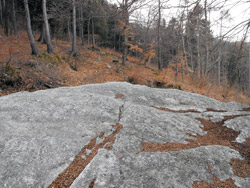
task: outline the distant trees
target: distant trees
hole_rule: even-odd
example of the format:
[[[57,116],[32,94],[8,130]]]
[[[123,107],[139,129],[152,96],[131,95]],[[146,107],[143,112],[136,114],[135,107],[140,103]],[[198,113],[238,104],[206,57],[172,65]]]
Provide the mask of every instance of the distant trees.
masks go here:
[[[121,15],[120,19],[121,18],[120,22],[122,25],[122,29],[121,27],[123,41],[122,44],[122,65],[125,66],[126,61],[128,52],[128,48],[130,47],[128,43],[129,41],[128,37],[130,28],[129,26],[129,22],[130,16],[134,11],[146,4],[147,4],[147,1],[145,0],[120,0],[118,2],[120,6],[119,8],[120,8]]]

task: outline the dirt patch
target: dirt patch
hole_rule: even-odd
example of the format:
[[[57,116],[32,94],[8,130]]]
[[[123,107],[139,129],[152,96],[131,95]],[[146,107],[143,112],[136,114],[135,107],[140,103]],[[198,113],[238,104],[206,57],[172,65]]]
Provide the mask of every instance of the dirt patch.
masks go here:
[[[93,179],[89,186],[89,188],[93,188],[96,180],[96,179],[97,178]]]
[[[240,188],[234,184],[234,180],[231,178],[228,179],[224,181],[222,181],[218,178],[214,176],[213,177],[213,183],[211,184],[207,182],[203,181],[199,182],[194,182],[192,186],[192,188]]]
[[[93,138],[81,151],[80,153],[75,156],[75,158],[71,164],[60,174],[58,176],[48,187],[49,188],[69,188],[70,186],[74,181],[97,154],[99,149],[104,147],[107,144],[112,144],[114,143],[116,138],[115,136],[119,133],[123,126],[122,125],[117,123],[118,124],[112,126],[117,128],[116,129],[113,133],[108,136],[104,138],[103,142],[100,143],[96,145],[96,139],[98,138]],[[91,150],[91,154],[87,154],[86,149]],[[103,132],[99,134],[99,138],[103,137]]]
[[[125,95],[118,93],[120,94],[116,94],[115,97],[117,99],[123,98],[124,96]]]
[[[170,112],[179,113],[186,113],[190,112],[195,113],[201,113],[198,111],[193,109],[185,110],[172,110],[168,108],[158,107],[152,106],[150,107],[154,108],[158,110]]]
[[[243,178],[250,177],[250,165],[248,161],[244,160],[236,159],[232,159],[230,163],[233,169],[234,174],[238,176],[239,177]]]

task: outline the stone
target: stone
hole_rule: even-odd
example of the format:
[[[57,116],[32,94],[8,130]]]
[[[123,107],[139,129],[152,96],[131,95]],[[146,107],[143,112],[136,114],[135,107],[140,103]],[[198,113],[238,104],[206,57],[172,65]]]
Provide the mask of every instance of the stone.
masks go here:
[[[80,172],[73,168],[71,170],[75,175],[68,187],[75,188],[92,186],[96,188],[109,187],[161,188],[170,187],[192,187],[193,183],[204,181],[213,184],[213,175],[222,181],[232,178],[235,185],[245,188],[250,187],[250,177],[241,178],[234,174],[233,168],[230,164],[231,159],[249,160],[243,155],[245,151],[225,145],[211,144],[211,140],[206,143],[206,136],[210,132],[202,128],[209,125],[214,126],[219,125],[232,134],[232,142],[239,144],[245,144],[250,136],[250,112],[245,111],[249,106],[233,102],[225,103],[200,95],[173,89],[159,89],[138,85],[134,85],[124,82],[111,82],[113,83],[95,84],[73,87],[63,87],[54,89],[37,91],[32,93],[22,92],[0,97],[0,188],[28,187],[32,188],[43,187],[49,187],[65,169],[69,169],[74,160],[83,160]],[[142,148],[146,145],[154,145],[159,148]],[[118,93],[124,96],[121,98],[115,97]],[[224,139],[230,139],[225,132]],[[66,181],[62,178],[57,181]]]

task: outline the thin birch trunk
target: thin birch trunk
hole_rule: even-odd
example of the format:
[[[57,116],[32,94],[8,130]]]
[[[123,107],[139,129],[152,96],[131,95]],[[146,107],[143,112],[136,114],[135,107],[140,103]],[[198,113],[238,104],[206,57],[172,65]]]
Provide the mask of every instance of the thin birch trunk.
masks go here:
[[[183,23],[183,19],[182,17],[181,23],[181,27],[182,31],[181,35],[182,39],[183,52],[186,69],[187,74],[188,72],[188,63],[186,51],[185,43],[184,32]],[[183,72],[184,74],[184,70],[183,68]],[[183,82],[183,77],[182,80]]]
[[[73,7],[73,35],[72,50],[71,55],[74,56],[78,55],[77,54],[76,43],[76,7],[75,0],[72,1]]]
[[[124,36],[123,49],[122,60],[122,64],[124,67],[127,59],[128,47],[128,31],[129,19],[128,4],[128,0],[125,0],[123,6],[124,6],[123,9],[124,9],[123,12],[123,18],[125,23],[124,32]]]
[[[175,80],[176,82],[178,78],[179,66],[179,44],[178,47],[178,53],[177,51],[178,54],[176,64],[176,69]]]
[[[90,16],[88,19],[88,47],[90,44]]]
[[[81,41],[81,45],[84,46],[84,36],[83,23],[84,23],[83,20],[83,8],[81,5],[80,10],[80,31]]]
[[[95,35],[94,26],[94,22],[93,15],[91,15],[91,19],[92,31],[92,48],[96,47],[95,46]]]
[[[2,0],[0,0],[0,23],[3,27],[3,13]]]
[[[39,55],[38,49],[36,44],[35,41],[32,31],[31,24],[30,15],[29,11],[28,0],[24,0],[25,11],[26,15],[26,19],[27,31],[30,42],[30,44],[32,52],[31,54],[37,56]]]
[[[67,24],[68,36],[69,41],[72,41],[71,35],[70,22],[70,15],[67,21]]]
[[[46,0],[42,0],[43,14],[44,23],[46,38],[47,48],[47,52],[50,54],[54,54],[53,44],[52,43],[50,33],[48,20],[46,6]]]
[[[197,45],[198,62],[198,78],[202,78],[201,72],[202,68],[200,56],[200,26],[199,19],[201,18],[198,18],[197,22],[198,28],[197,42],[198,40]]]
[[[248,67],[248,97],[250,97],[250,44],[249,46],[249,54]]]
[[[161,2],[162,1],[158,0],[158,15],[159,13],[158,17],[159,15],[158,19],[157,34],[157,46],[158,62],[158,71],[161,71],[162,69],[161,53],[160,40],[161,36],[160,36],[161,16]]]
[[[209,53],[208,42],[208,28],[207,23],[208,25],[207,10],[207,0],[205,0],[204,11],[205,9],[205,37],[206,53],[206,57],[205,61],[204,72],[203,72],[206,77],[207,74],[207,69],[209,57]]]
[[[4,25],[4,33],[7,37],[9,33],[9,22],[8,9],[6,3],[6,2],[7,1],[3,0],[3,11]]]
[[[14,0],[13,0],[12,1],[12,22],[13,28],[15,35],[17,35],[17,31],[16,18],[15,2]]]
[[[218,69],[218,85],[220,88],[221,80],[221,64],[222,56],[221,58],[222,54],[222,19],[223,19],[221,16],[220,25],[220,43],[219,54]]]
[[[40,36],[38,40],[38,42],[43,43],[41,44],[46,44],[46,40],[45,27],[43,22],[40,32]]]

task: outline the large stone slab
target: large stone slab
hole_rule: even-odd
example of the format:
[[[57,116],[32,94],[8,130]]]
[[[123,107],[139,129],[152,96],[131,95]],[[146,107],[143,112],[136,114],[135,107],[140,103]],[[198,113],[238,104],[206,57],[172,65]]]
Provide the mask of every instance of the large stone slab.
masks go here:
[[[144,86],[113,82],[115,83],[96,84],[74,87],[60,88],[29,93],[25,92],[13,94],[0,98],[0,187],[7,188],[15,187],[26,188],[48,187],[52,182],[80,156],[85,166],[74,179],[70,187],[75,188],[92,186],[96,188],[101,187],[190,187],[196,182],[204,181],[213,184],[213,175],[222,181],[232,178],[235,184],[240,187],[250,187],[250,177],[241,178],[234,174],[230,161],[234,159],[246,160],[241,151],[227,145],[203,144],[183,149],[181,147],[197,139],[193,135],[206,136],[207,132],[202,129],[203,123],[199,118],[213,122],[223,121],[221,125],[240,132],[235,141],[243,143],[250,137],[250,112],[244,111],[248,106],[233,102],[225,103],[200,95],[176,90],[154,89]],[[158,143],[159,145],[167,143],[181,145],[177,149],[157,151],[150,151],[142,150],[142,143]],[[225,120],[225,116],[231,117]],[[95,143],[90,146],[94,139]]]

